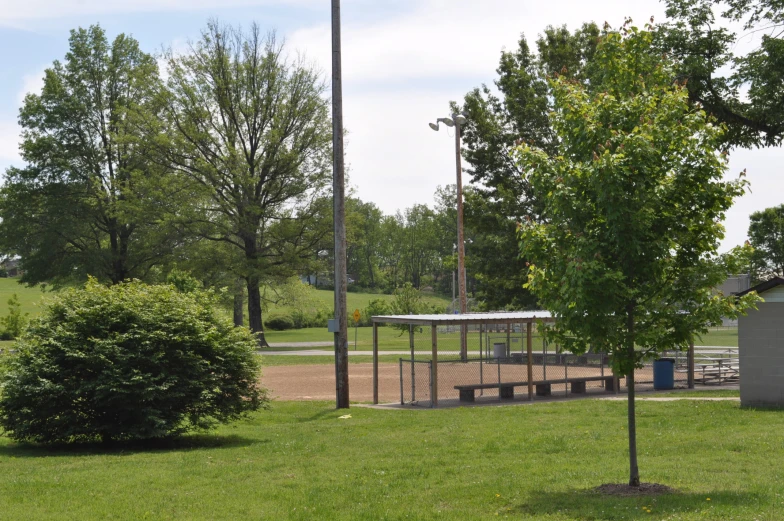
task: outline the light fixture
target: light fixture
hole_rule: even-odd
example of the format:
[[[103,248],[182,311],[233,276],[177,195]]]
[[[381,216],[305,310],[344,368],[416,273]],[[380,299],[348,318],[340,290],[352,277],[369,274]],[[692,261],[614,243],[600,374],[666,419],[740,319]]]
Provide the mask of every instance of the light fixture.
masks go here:
[[[429,123],[430,128],[435,131],[439,131],[439,127],[438,124],[432,123],[433,122]]]
[[[454,127],[455,124],[453,120],[452,119],[447,117],[448,118],[442,118],[439,120],[445,123],[448,127]]]
[[[460,114],[455,117],[455,121],[456,121],[458,125],[463,126],[467,122],[467,118],[464,115]]]

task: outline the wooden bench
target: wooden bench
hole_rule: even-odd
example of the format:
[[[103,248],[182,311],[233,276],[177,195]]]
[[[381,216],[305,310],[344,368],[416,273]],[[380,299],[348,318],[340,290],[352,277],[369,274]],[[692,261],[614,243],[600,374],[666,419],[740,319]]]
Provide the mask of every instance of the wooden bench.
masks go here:
[[[569,383],[572,394],[584,394],[586,391],[586,382],[593,381],[604,381],[606,391],[615,392],[615,381],[614,376],[605,376],[580,377],[574,378],[546,380],[531,382],[535,387],[537,396],[551,396],[551,386],[554,384],[560,384]],[[497,388],[501,399],[514,399],[514,387],[528,386],[528,382],[503,382],[499,383],[495,383],[459,385],[453,387],[459,391],[459,402],[475,402],[475,391],[479,389],[492,389]]]

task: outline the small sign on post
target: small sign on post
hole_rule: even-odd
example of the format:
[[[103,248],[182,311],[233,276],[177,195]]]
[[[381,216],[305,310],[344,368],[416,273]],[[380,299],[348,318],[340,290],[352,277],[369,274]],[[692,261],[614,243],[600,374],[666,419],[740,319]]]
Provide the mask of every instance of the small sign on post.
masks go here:
[[[355,322],[355,349],[354,349],[356,352],[357,342],[357,336],[358,324],[360,320],[361,316],[359,309],[355,309],[353,313],[353,318]]]

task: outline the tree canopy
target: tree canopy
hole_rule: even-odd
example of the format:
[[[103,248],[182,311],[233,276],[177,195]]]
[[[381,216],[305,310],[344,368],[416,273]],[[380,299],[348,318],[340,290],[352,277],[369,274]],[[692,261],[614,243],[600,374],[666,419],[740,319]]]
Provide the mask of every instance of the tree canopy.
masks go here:
[[[657,32],[659,49],[673,56],[677,63],[675,74],[685,82],[692,102],[698,103],[719,120],[727,125],[728,130],[722,139],[728,146],[779,146],[784,136],[784,62],[784,4],[778,0],[727,0],[723,2],[708,0],[667,0],[668,23],[659,27]],[[737,54],[741,38],[759,35],[759,45],[745,54]],[[745,33],[739,35],[726,26],[731,23],[741,23]]]
[[[590,345],[610,354],[616,375],[627,376],[629,396],[630,485],[639,485],[634,408],[634,371],[648,355],[667,349],[684,349],[707,325],[719,323],[722,316],[734,316],[751,304],[752,296],[737,302],[712,291],[736,268],[732,257],[717,256],[725,212],[744,189],[744,181],[723,181],[727,158],[717,152],[722,140],[722,131],[705,112],[690,105],[686,88],[673,80],[673,63],[663,60],[653,45],[653,33],[626,26],[619,32],[606,32],[595,53],[592,89],[565,75],[552,81],[555,109],[550,118],[558,140],[555,154],[524,143],[516,151],[517,162],[543,207],[539,219],[526,218],[520,228],[521,252],[530,262],[527,286],[559,320],[549,334],[572,353],[584,353]]]
[[[110,44],[100,26],[71,31],[65,62],[56,61],[46,72],[41,93],[26,96],[18,119],[22,128],[21,154],[27,165],[23,168],[11,168],[6,173],[6,183],[0,191],[0,248],[21,255],[24,270],[23,281],[30,283],[85,280],[88,274],[117,283],[129,277],[142,277],[168,254],[176,243],[176,234],[165,224],[164,213],[172,210],[166,187],[167,178],[162,170],[150,160],[149,145],[142,140],[135,121],[145,113],[154,113],[159,78],[156,59],[140,50],[136,40],[120,33]]]
[[[203,196],[189,218],[191,229],[204,238],[225,243],[239,250],[244,261],[237,273],[247,282],[249,327],[263,339],[260,284],[286,278],[311,257],[312,247],[326,230],[314,225],[315,200],[329,179],[331,133],[323,80],[318,72],[301,59],[289,61],[273,33],[264,37],[255,23],[247,33],[212,22],[186,54],[166,53],[168,72],[161,152],[166,165],[200,186]]]
[[[755,249],[751,255],[752,267],[752,273],[756,280],[763,280],[775,276],[784,276],[784,204],[751,214],[748,233],[749,243]]]

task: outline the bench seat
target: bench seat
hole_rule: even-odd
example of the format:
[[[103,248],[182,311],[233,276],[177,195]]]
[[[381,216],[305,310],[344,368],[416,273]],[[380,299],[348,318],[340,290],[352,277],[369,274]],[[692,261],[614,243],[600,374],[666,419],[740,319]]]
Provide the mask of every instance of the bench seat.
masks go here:
[[[579,377],[573,378],[544,380],[532,382],[536,389],[536,396],[547,396],[551,395],[551,388],[552,384],[560,384],[569,383],[571,392],[575,394],[584,394],[586,391],[586,382],[593,381],[604,381],[606,390],[611,391],[615,391],[615,380],[613,376],[592,376],[590,377]],[[509,382],[461,385],[454,386],[459,392],[459,400],[462,402],[475,402],[475,391],[479,389],[485,389],[498,388],[501,399],[514,399],[514,387],[528,386],[527,380],[520,382]]]

